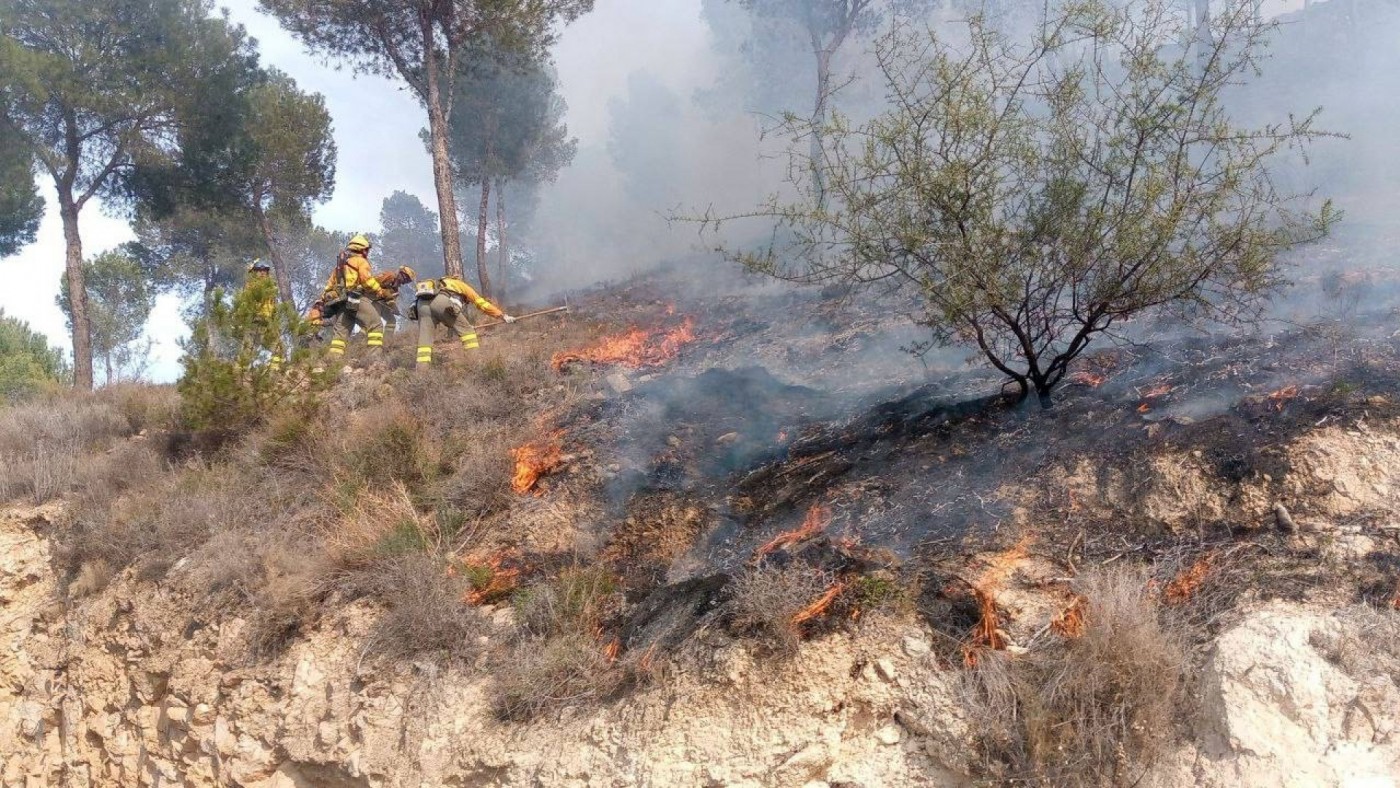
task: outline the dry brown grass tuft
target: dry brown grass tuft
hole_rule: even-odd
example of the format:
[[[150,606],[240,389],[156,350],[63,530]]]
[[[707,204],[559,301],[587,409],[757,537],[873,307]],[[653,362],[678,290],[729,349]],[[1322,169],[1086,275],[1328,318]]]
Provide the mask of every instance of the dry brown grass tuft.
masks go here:
[[[726,606],[731,626],[739,634],[755,638],[774,653],[788,655],[795,653],[800,643],[800,617],[815,601],[819,600],[835,586],[831,575],[798,562],[794,562],[782,568],[765,564],[747,570],[735,578],[731,585],[732,595]]]
[[[80,480],[79,472],[88,455],[106,450],[118,439],[131,434],[130,424],[110,395],[65,393],[42,398],[0,410],[0,501],[27,495],[38,504],[70,492]]]
[[[615,579],[602,567],[576,567],[562,571],[558,577],[518,593],[515,602],[519,635],[493,671],[497,682],[493,705],[501,719],[526,720],[552,708],[587,699],[597,699],[612,694],[626,679],[626,674],[615,666],[610,648],[600,639],[602,623],[614,613],[620,602]]]
[[[432,516],[422,514],[416,509],[405,485],[395,481],[384,491],[362,490],[344,518],[324,525],[321,534],[328,555],[334,564],[346,570],[363,569],[379,561],[414,553],[441,552],[444,546],[441,532]]]
[[[1344,609],[1338,614],[1339,626],[1334,630],[1318,630],[1310,637],[1310,643],[1326,658],[1340,667],[1351,676],[1359,678],[1380,674],[1386,676],[1400,688],[1400,610],[1366,605],[1356,605]]]
[[[462,576],[448,572],[443,556],[423,553],[403,555],[383,562],[376,572],[377,596],[387,607],[364,646],[366,656],[393,659],[407,659],[422,655],[461,659],[475,655],[479,650],[475,639],[488,629],[488,623],[477,609],[466,603],[467,583]]]
[[[1168,746],[1187,659],[1185,634],[1168,626],[1155,596],[1146,592],[1146,574],[1128,570],[1087,573],[1076,582],[1076,590],[1084,599],[1084,626],[1079,637],[1055,640],[1019,658],[999,651],[985,654],[965,675],[965,705],[971,712],[988,768],[996,779],[1058,785],[1132,784]]]

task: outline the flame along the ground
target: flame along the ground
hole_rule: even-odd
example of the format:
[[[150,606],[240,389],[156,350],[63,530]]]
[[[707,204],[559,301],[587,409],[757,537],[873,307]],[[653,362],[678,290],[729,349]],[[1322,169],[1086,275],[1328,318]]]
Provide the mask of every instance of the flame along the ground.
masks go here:
[[[543,440],[522,445],[512,450],[515,469],[511,484],[513,491],[520,495],[524,495],[534,490],[539,479],[544,475],[558,468],[562,460],[562,431],[553,431]]]
[[[676,357],[684,346],[696,340],[693,317],[686,316],[679,325],[664,329],[645,330],[636,326],[623,333],[605,337],[590,347],[556,353],[551,360],[552,367],[557,371],[572,363],[587,362],[597,364],[625,365],[634,368],[654,367],[664,365]]]
[[[510,595],[520,586],[523,568],[519,563],[519,557],[513,551],[502,551],[482,557],[467,557],[461,561],[461,571],[468,580],[470,588],[465,597],[465,601],[471,605],[478,606],[494,602]],[[454,565],[449,571],[458,571]]]
[[[1002,627],[1002,617],[996,602],[996,595],[1004,586],[1013,573],[1030,559],[1030,549],[1035,543],[1034,534],[1027,534],[1006,550],[995,553],[985,559],[986,567],[977,578],[969,583],[974,598],[979,608],[979,619],[962,648],[964,663],[970,667],[977,663],[979,653],[985,650],[1004,650],[1010,642]]]

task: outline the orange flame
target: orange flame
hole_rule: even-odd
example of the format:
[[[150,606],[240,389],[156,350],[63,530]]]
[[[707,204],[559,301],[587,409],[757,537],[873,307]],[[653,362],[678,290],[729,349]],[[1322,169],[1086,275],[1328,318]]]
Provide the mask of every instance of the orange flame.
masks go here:
[[[1300,391],[1298,384],[1292,384],[1269,394],[1267,397],[1273,404],[1274,408],[1279,411],[1282,411],[1287,402],[1297,397]]]
[[[846,589],[847,583],[843,580],[838,580],[814,601],[795,614],[792,619],[792,625],[799,625],[819,616],[827,610],[838,596]]]
[[[508,595],[518,587],[520,582],[521,567],[505,567],[504,562],[509,557],[507,553],[498,553],[480,561],[467,560],[463,563],[469,571],[469,576],[486,574],[485,582],[473,581],[473,586],[465,598],[468,603],[474,605],[481,605]]]
[[[1000,614],[992,595],[977,587],[973,587],[972,591],[979,608],[980,613],[978,622],[974,628],[968,641],[963,646],[964,664],[970,668],[976,665],[979,651],[984,649],[995,650],[1004,650],[1008,644],[1000,626]]]
[[[1068,606],[1053,617],[1050,623],[1051,630],[1064,637],[1071,639],[1082,635],[1086,625],[1086,601],[1084,597],[1076,594]]]
[[[793,530],[781,533],[760,547],[755,554],[755,559],[764,556],[778,549],[800,543],[822,532],[830,521],[830,513],[827,507],[815,503],[809,510],[801,526]]]
[[[1069,377],[1069,382],[1084,385],[1093,388],[1098,388],[1108,380],[1108,376],[1087,371],[1080,371],[1073,374]]]
[[[1145,413],[1151,410],[1150,401],[1158,398],[1170,393],[1174,388],[1170,385],[1165,383],[1154,386],[1146,391],[1141,393],[1142,402],[1137,409],[1139,413]]]
[[[1215,553],[1207,553],[1189,567],[1178,574],[1165,586],[1164,596],[1167,603],[1172,605],[1181,604],[1189,600],[1204,582],[1213,566],[1215,558]]]
[[[575,362],[589,362],[597,364],[619,364],[635,368],[661,366],[674,358],[683,346],[696,340],[693,317],[686,317],[680,325],[669,330],[648,331],[635,327],[622,334],[603,338],[599,343],[589,348],[556,353],[551,360],[552,367],[557,371],[567,364]]]
[[[619,638],[614,638],[605,645],[603,651],[604,655],[608,662],[615,662],[620,653],[621,649],[621,642]]]
[[[1007,648],[1007,640],[1000,626],[1000,613],[995,601],[995,595],[1017,569],[1027,561],[1030,555],[1030,548],[1036,541],[1034,534],[1026,534],[1009,549],[994,554],[986,559],[987,567],[975,582],[970,584],[973,596],[978,605],[980,613],[978,622],[963,647],[964,663],[970,667],[976,664],[978,651],[985,649],[1000,650]]]
[[[559,440],[563,432],[554,432],[543,442],[526,444],[511,450],[515,463],[515,470],[511,485],[515,492],[522,495],[531,491],[542,476],[556,469],[561,464],[562,450]]]

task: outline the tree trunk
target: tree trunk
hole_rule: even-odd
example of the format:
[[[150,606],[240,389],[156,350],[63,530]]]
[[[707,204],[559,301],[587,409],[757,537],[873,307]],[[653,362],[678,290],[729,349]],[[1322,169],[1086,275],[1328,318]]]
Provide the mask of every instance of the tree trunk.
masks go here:
[[[506,291],[509,279],[509,253],[505,230],[505,185],[499,179],[496,184],[496,225],[499,256],[497,279],[497,305],[503,305],[507,297]]]
[[[1195,10],[1195,40],[1197,61],[1204,66],[1210,59],[1214,46],[1210,16],[1210,0],[1194,0]]]
[[[476,250],[476,259],[479,281],[483,295],[489,299],[495,300],[495,295],[491,286],[486,255],[486,232],[488,223],[489,205],[489,199],[491,191],[491,181],[489,177],[483,177],[481,183],[481,199],[479,208]]]
[[[448,150],[448,121],[441,90],[437,52],[433,45],[431,25],[425,22],[423,31],[425,48],[424,67],[427,89],[426,101],[429,117],[429,126],[435,185],[438,201],[445,271],[448,276],[461,278],[464,274],[457,206],[453,189],[453,172]]]
[[[74,374],[74,388],[81,390],[93,390],[93,358],[87,294],[83,264],[83,255],[78,223],[79,210],[71,195],[59,194],[60,210],[66,247],[65,268],[70,300]]]
[[[113,370],[112,355],[111,351],[104,353],[104,364],[105,384],[110,385],[114,382],[113,377]]]
[[[267,247],[280,295],[284,303],[295,305],[289,272],[276,240],[270,221],[263,209],[259,205],[254,207],[254,212]]]

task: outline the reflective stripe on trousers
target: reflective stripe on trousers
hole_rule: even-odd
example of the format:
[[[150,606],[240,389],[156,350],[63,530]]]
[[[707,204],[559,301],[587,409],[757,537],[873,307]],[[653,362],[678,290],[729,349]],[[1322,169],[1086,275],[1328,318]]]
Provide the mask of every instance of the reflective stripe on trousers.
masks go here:
[[[462,343],[465,349],[479,349],[479,343],[478,336],[475,332],[472,332],[461,335],[461,339]]]
[[[346,347],[346,341],[340,338],[336,338],[331,340],[328,353],[335,355],[341,355],[345,353]]]
[[[433,349],[432,346],[419,346],[417,350],[417,362],[420,364],[431,364],[432,360]]]

